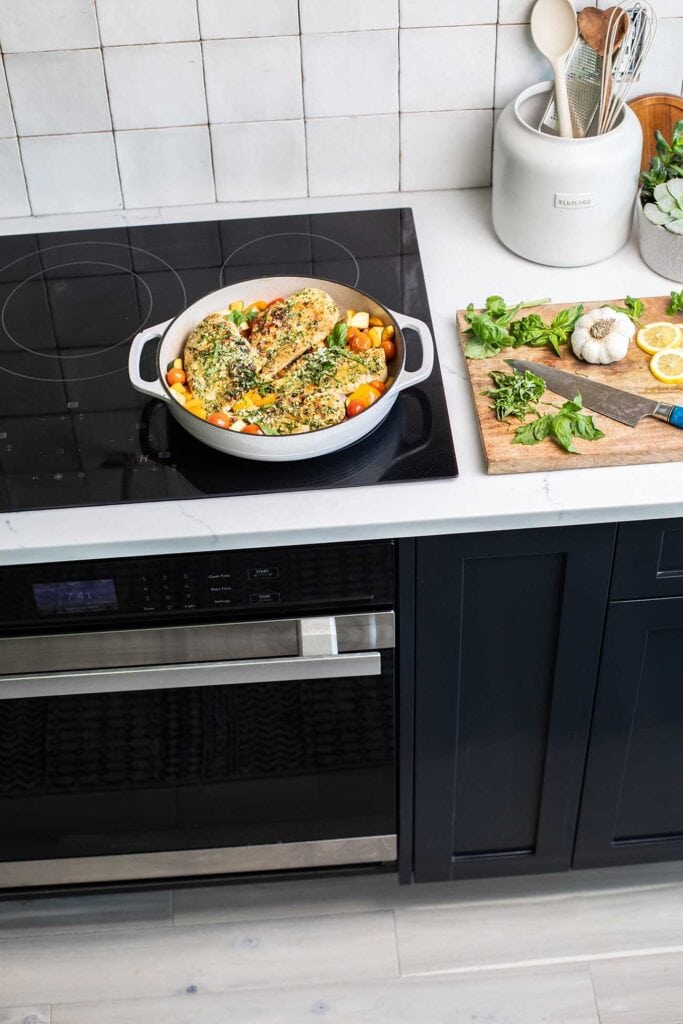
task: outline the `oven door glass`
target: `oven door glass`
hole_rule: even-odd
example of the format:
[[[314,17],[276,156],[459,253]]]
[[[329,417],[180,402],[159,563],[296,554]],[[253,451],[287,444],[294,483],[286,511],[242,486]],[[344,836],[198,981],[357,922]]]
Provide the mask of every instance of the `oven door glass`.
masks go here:
[[[315,865],[317,844],[322,843],[322,863],[383,858],[328,845],[331,841],[395,835],[394,669],[391,648],[350,657],[296,658],[247,660],[186,665],[177,679],[177,668],[153,666],[139,674],[148,689],[31,696],[30,679],[26,676],[26,696],[0,699],[0,887],[31,883],[27,862],[149,854],[172,851],[207,851],[207,866],[197,859],[147,865],[139,857],[123,877],[213,873]],[[77,673],[65,678],[108,688],[130,673]],[[88,866],[74,862],[73,871],[45,876],[73,882],[95,878]],[[230,860],[212,859],[210,851],[236,847],[240,854]],[[257,681],[239,682],[250,671]],[[13,694],[23,678],[14,677]]]

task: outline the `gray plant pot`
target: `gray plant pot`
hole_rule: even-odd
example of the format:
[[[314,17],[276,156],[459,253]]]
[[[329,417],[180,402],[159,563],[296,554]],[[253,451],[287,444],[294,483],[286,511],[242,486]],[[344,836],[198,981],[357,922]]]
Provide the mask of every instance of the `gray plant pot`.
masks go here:
[[[640,253],[643,260],[654,271],[674,282],[683,283],[683,236],[674,234],[663,227],[652,223],[644,214],[640,194],[637,200],[637,209]]]

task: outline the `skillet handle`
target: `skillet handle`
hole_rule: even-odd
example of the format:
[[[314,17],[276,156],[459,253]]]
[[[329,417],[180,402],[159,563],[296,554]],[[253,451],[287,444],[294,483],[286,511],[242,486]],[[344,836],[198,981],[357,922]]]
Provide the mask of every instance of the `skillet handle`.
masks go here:
[[[161,337],[173,319],[173,317],[166,322],[146,328],[135,336],[130,347],[128,363],[128,369],[130,381],[135,389],[152,397],[168,401],[168,397],[158,378],[153,381],[147,381],[142,378],[140,372],[140,362],[143,350],[147,342],[153,338]]]
[[[415,330],[420,339],[422,354],[422,361],[420,367],[413,371],[402,370],[394,386],[397,391],[410,387],[427,379],[431,374],[434,362],[434,342],[431,330],[423,321],[394,311],[390,311],[402,331],[406,328],[411,328]]]

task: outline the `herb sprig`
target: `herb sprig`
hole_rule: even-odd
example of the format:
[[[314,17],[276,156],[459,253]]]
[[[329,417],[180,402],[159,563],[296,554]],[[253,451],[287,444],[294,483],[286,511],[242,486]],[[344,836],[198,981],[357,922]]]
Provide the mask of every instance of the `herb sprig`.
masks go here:
[[[495,386],[482,392],[482,395],[490,397],[492,407],[498,420],[503,420],[513,416],[521,421],[534,411],[545,390],[544,380],[528,370],[521,372],[516,370],[510,374],[500,371],[490,371],[490,376]]]
[[[347,324],[343,321],[340,321],[335,324],[326,340],[326,344],[328,348],[344,348],[347,340],[348,328]]]
[[[638,328],[642,326],[641,319],[645,310],[645,303],[640,299],[627,295],[623,301],[625,306],[621,307],[616,305],[610,305],[607,307],[617,312],[626,313]]]
[[[677,292],[673,290],[670,294],[670,301],[665,312],[669,315],[674,315],[678,313],[683,313],[683,290]]]
[[[581,395],[577,394],[574,399],[563,404],[557,413],[541,415],[534,421],[523,425],[517,428],[513,443],[527,445],[535,445],[550,437],[564,451],[580,454],[573,444],[574,437],[592,441],[606,436],[595,424],[592,417],[582,411],[583,407]]]
[[[550,323],[545,322],[538,314],[531,314],[510,324],[510,334],[514,349],[526,344],[532,347],[550,347],[556,355],[561,356],[561,346],[566,344],[578,320],[584,311],[584,305],[580,304],[560,311]]]
[[[477,312],[472,302],[468,305],[465,317],[468,327],[467,333],[472,336],[465,346],[465,355],[469,358],[485,358],[496,354],[501,350],[510,346],[511,342],[507,326],[520,310],[546,304],[551,301],[549,298],[508,306],[502,296],[492,295],[487,297],[484,309]]]

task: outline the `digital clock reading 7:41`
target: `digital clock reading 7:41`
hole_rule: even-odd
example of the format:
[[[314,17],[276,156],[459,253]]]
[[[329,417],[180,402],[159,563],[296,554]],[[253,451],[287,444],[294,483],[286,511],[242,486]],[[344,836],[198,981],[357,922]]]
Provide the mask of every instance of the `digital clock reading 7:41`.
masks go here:
[[[113,579],[98,579],[96,580],[49,582],[33,584],[33,591],[37,609],[40,615],[52,615],[106,611],[118,609],[117,595]]]

